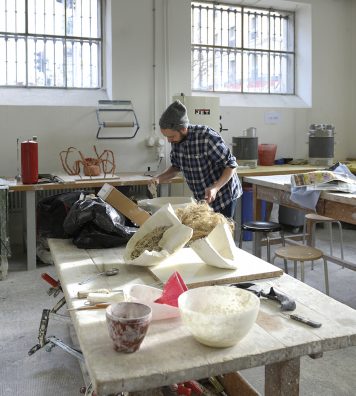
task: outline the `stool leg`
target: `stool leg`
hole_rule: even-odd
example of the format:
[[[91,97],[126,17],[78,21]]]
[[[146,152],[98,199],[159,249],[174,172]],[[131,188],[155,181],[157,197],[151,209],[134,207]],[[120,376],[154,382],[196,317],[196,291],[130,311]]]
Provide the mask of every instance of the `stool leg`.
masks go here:
[[[328,272],[328,268],[327,261],[325,257],[323,257],[324,265],[324,271],[325,283],[325,287],[326,293],[329,297],[329,285]]]
[[[254,255],[260,258],[261,258],[261,243],[262,233],[260,232],[254,232],[253,235],[253,251],[252,249],[253,255]]]
[[[297,278],[297,261],[294,261],[294,277]]]
[[[338,224],[339,230],[340,246],[341,259],[343,260],[344,258],[343,241],[343,235],[342,226],[340,221],[335,222]],[[345,266],[341,267],[344,268],[344,267]]]
[[[332,222],[331,222],[327,224],[329,225],[330,244],[330,255],[333,256],[333,237],[332,226]]]
[[[285,273],[288,274],[288,266],[287,261],[288,260],[284,259],[284,265]]]
[[[268,234],[266,234],[267,246],[267,260],[270,264],[271,261],[270,256],[270,240]]]
[[[240,230],[239,243],[239,247],[241,250],[242,246],[243,232],[243,231],[242,227]]]
[[[285,237],[284,230],[280,230],[280,234],[282,242],[282,245],[284,248],[285,244]]]
[[[310,243],[312,247],[315,247],[315,238],[316,228],[316,224],[317,223],[313,222],[311,228],[311,238]],[[311,264],[311,270],[314,270],[314,261],[312,261]]]
[[[299,262],[301,263],[301,281],[304,282],[305,273],[304,268],[304,261]]]

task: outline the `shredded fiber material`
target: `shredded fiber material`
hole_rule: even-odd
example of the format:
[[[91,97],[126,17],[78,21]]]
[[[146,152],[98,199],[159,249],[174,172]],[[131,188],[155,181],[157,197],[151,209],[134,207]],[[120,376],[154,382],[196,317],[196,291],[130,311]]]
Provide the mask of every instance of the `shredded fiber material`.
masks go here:
[[[234,232],[234,225],[233,221],[228,219],[223,215],[219,213],[214,212],[212,208],[205,202],[198,203],[193,203],[181,208],[177,208],[175,211],[177,216],[182,223],[183,224],[193,229],[193,234],[188,244],[198,239],[206,237],[215,227],[216,225],[226,223],[224,224],[228,224],[232,233]]]
[[[159,246],[159,242],[161,239],[164,233],[171,226],[162,226],[154,229],[137,242],[131,254],[131,259],[133,260],[140,256],[145,250],[150,251],[160,251],[161,249]]]

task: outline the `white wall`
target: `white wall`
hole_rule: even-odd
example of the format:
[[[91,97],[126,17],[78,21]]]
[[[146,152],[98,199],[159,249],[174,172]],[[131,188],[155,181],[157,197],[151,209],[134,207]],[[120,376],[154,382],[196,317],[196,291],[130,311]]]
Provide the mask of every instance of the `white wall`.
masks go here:
[[[110,148],[115,152],[119,172],[133,170],[144,172],[148,166],[156,168],[156,150],[145,146],[146,138],[153,133],[153,123],[158,124],[159,116],[174,94],[182,92],[190,94],[190,4],[188,0],[156,0],[156,62],[153,58],[153,34],[152,1],[116,0],[108,3],[112,11],[110,22],[112,26],[111,44],[107,50],[111,64],[107,71],[109,98],[132,100],[141,127],[135,139],[127,140],[96,140],[97,123],[95,113],[97,99],[107,97],[104,92],[89,93],[79,100],[71,93],[59,93],[54,106],[49,90],[32,90],[26,94],[16,89],[0,90],[0,159],[1,175],[16,176],[16,137],[27,138],[37,134],[40,144],[40,172],[61,172],[59,152],[70,146],[76,147],[89,156],[93,155],[92,147],[95,143],[99,150]],[[227,143],[231,143],[232,137],[240,135],[242,130],[250,126],[256,126],[260,143],[278,143],[277,157],[307,157],[307,131],[311,123],[323,122],[334,123],[336,131],[335,157],[339,159],[356,155],[356,142],[353,131],[356,124],[356,116],[354,111],[356,91],[355,77],[356,53],[356,32],[352,22],[356,13],[353,0],[305,0],[304,3],[312,5],[312,108],[250,107],[222,106],[223,127],[230,129],[222,133]],[[264,122],[265,111],[279,111],[281,119],[279,124],[269,125]],[[153,68],[154,63],[156,71],[156,88],[154,99]]]

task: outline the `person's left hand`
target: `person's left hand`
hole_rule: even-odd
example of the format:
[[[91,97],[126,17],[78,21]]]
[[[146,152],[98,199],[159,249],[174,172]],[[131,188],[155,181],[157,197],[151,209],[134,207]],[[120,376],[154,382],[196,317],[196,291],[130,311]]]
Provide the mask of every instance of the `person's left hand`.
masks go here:
[[[211,186],[205,189],[205,199],[208,204],[212,203],[215,200],[217,192],[218,192],[218,188],[215,187],[215,186]]]

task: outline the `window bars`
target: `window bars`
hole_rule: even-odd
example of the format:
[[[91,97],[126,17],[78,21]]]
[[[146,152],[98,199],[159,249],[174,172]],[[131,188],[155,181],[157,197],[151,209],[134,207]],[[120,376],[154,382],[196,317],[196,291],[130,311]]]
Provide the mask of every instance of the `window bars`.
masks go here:
[[[294,64],[295,60],[294,43],[294,13],[287,11],[199,2],[191,2],[191,13],[192,45],[191,49],[192,65],[192,90],[201,91],[256,93],[281,94],[294,94]]]
[[[33,87],[84,88],[98,88],[102,86],[101,71],[102,36],[101,21],[101,0],[0,0],[0,86]]]

